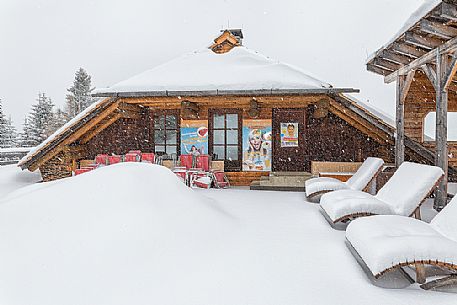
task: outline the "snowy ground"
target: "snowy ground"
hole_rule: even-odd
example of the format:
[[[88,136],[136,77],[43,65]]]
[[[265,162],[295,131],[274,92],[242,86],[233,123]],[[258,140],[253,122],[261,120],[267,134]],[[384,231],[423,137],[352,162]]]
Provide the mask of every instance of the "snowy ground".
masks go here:
[[[204,305],[231,304],[281,304],[349,304],[353,305],[380,304],[386,305],[455,304],[456,294],[423,291],[416,286],[401,290],[388,290],[373,286],[346,247],[344,241],[344,232],[333,230],[319,212],[318,205],[305,202],[303,193],[265,192],[234,189],[228,190],[188,190],[161,170],[152,171],[136,164],[121,164],[57,182],[37,184],[16,190],[0,202],[0,304],[99,304],[197,304]],[[12,171],[0,167],[0,179]]]

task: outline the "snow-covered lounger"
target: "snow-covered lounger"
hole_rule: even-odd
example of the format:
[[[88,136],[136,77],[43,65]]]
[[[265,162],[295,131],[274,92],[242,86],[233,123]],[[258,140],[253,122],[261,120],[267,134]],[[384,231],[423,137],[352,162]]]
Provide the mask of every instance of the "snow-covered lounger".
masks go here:
[[[413,218],[391,215],[367,217],[358,219],[349,224],[346,233],[346,239],[375,278],[378,279],[387,272],[397,270],[404,266],[410,265],[416,268],[416,282],[424,283],[427,276],[424,265],[432,265],[449,270],[455,274],[457,269],[457,195],[429,224]],[[438,284],[446,284],[446,279],[441,279],[428,284],[423,288],[432,288]],[[447,278],[447,283],[451,281],[457,283],[455,275]]]
[[[370,184],[382,170],[384,162],[381,158],[369,157],[363,163],[357,171],[348,181],[344,182],[334,178],[326,177],[319,177],[310,179],[305,182],[305,190],[307,198],[312,198],[325,193],[337,190],[347,189],[358,190],[366,190]]]
[[[340,222],[345,222],[361,216],[378,215],[388,215],[415,216],[420,219],[419,207],[422,203],[436,187],[438,183],[444,174],[441,168],[437,167],[409,162],[404,162],[400,166],[389,180],[379,191],[377,195],[371,195],[362,191],[348,190],[340,190],[324,194],[320,201],[321,207],[327,218],[334,224]]]

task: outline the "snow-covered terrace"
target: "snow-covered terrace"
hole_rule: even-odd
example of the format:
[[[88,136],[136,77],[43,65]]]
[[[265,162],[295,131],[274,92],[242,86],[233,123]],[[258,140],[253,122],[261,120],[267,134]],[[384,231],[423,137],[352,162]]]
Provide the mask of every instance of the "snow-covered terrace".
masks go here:
[[[252,191],[239,189],[221,190],[190,190],[162,169],[148,170],[152,165],[130,163],[110,166],[82,175],[53,182],[33,184],[37,177],[28,171],[22,172],[16,167],[0,167],[0,177],[10,177],[10,192],[0,195],[0,282],[0,304],[54,305],[91,304],[105,305],[126,304],[211,304],[312,305],[335,304],[362,305],[371,304],[394,305],[402,304],[427,305],[438,304],[442,305],[455,304],[456,294],[421,290],[416,283],[405,289],[383,289],[372,285],[364,272],[345,245],[345,233],[331,228],[320,213],[318,205],[304,201],[303,193]],[[429,220],[436,215],[428,204],[423,209],[423,216]],[[25,181],[32,185],[24,186]]]

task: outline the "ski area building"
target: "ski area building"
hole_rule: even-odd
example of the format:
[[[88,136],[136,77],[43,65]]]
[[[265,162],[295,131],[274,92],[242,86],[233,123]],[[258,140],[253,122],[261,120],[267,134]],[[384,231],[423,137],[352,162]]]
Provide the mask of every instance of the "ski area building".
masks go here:
[[[299,68],[277,61],[245,47],[241,30],[224,30],[214,41],[210,47],[184,55],[105,89],[99,89],[94,95],[101,98],[33,150],[19,163],[20,167],[33,171],[39,169],[45,181],[71,176],[83,160],[94,159],[97,154],[124,154],[132,149],[167,156],[177,156],[197,151],[201,154],[208,154],[215,161],[219,161],[233,185],[248,185],[271,172],[310,172],[312,161],[340,161],[353,162],[362,161],[370,156],[378,156],[389,162],[394,162],[395,129],[384,115],[347,95],[359,91],[351,88],[336,88],[311,76]],[[405,158],[425,163],[434,163],[434,155],[418,141],[405,139]]]

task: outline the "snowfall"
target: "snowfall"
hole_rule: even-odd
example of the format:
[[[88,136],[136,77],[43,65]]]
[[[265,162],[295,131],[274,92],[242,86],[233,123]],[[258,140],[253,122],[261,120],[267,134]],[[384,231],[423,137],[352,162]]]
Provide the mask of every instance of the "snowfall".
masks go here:
[[[414,285],[404,289],[385,289],[373,286],[346,246],[344,232],[332,229],[321,214],[318,205],[304,201],[304,193],[255,191],[243,189],[211,190],[195,190],[187,188],[166,168],[150,164],[124,163],[101,168],[91,172],[53,182],[39,183],[40,174],[22,171],[14,165],[0,167],[0,304],[34,305],[111,304],[196,304],[201,305],[268,304],[281,305],[294,304],[349,304],[353,305],[380,304],[386,305],[457,304],[457,294],[425,291]],[[429,219],[434,216],[426,205],[424,213]]]

